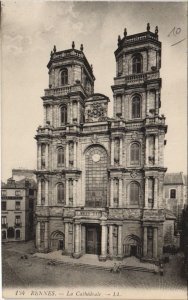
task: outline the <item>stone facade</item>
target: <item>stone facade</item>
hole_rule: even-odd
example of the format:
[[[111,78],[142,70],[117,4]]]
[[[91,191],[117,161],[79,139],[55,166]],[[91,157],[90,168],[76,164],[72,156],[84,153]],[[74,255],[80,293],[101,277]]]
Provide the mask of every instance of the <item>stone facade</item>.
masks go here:
[[[182,227],[182,214],[183,210],[187,203],[186,194],[186,188],[187,188],[186,184],[185,177],[182,172],[178,173],[166,173],[164,181],[164,197],[166,204],[166,208],[171,211],[173,212],[173,213],[176,217],[176,229],[181,231]]]
[[[37,191],[37,187],[36,182],[32,179],[26,179],[24,178],[18,181],[11,178],[7,180],[7,183],[2,183],[1,190],[1,228],[2,240],[3,242],[14,241],[25,241],[29,240],[34,239],[35,233],[35,223],[34,216],[35,206]],[[23,172],[20,171],[22,177]],[[31,171],[26,173],[33,173]],[[18,174],[15,175],[18,176]]]
[[[163,185],[166,169],[163,165],[164,157],[163,153],[167,128],[165,124],[165,117],[159,114],[161,102],[160,98],[161,80],[159,72],[161,65],[161,43],[158,39],[158,30],[156,26],[155,33],[151,32],[148,25],[146,32],[127,36],[126,29],[123,38],[118,37],[118,47],[115,53],[117,68],[116,76],[112,87],[114,102],[114,114],[112,119],[107,116],[107,111],[109,99],[104,95],[94,93],[94,77],[92,68],[89,64],[83,52],[83,47],[76,51],[74,41],[71,49],[57,52],[55,46],[48,64],[49,74],[49,87],[42,98],[44,109],[44,125],[38,128],[36,137],[38,150],[38,164],[37,168],[38,194],[36,212],[37,219],[36,240],[38,251],[50,251],[61,248],[65,253],[78,258],[85,253],[91,253],[98,254],[100,260],[113,259],[121,259],[126,256],[133,255],[147,259],[157,260],[162,254],[164,239],[163,229],[165,218],[163,195]]]

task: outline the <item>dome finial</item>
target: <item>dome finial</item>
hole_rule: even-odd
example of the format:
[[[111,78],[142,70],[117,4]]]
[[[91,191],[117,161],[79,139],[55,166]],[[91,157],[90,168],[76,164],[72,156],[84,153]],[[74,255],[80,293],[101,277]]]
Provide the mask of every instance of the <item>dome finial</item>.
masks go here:
[[[124,32],[124,37],[128,36],[127,35],[127,29],[125,27]]]
[[[54,45],[53,50],[55,54],[56,51],[56,45]]]
[[[157,37],[158,33],[158,26],[156,26],[155,29],[155,34]]]
[[[82,52],[84,50],[83,45],[84,44],[81,44],[80,49]]]
[[[72,45],[72,49],[74,49],[75,48],[75,44],[73,40]]]
[[[120,35],[118,35],[118,47],[120,45],[121,39]]]
[[[150,31],[150,23],[147,23],[147,31]]]

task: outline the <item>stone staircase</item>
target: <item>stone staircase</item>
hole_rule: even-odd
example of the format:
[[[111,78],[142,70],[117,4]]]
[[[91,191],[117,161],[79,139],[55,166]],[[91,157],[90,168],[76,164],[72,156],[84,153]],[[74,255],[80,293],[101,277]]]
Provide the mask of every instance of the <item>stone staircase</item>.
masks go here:
[[[67,256],[61,254],[61,251],[53,251],[55,252],[47,253],[36,253],[32,256],[34,257],[38,257],[39,258],[46,259],[49,261],[53,261],[55,265],[56,264],[62,264],[66,266],[71,266],[79,268],[86,268],[102,270],[110,271],[113,267],[115,262],[118,266],[119,266],[121,271],[124,270],[138,271],[143,272],[147,272],[155,274],[158,272],[158,268],[154,265],[149,263],[144,263],[140,262],[138,258],[132,257],[126,258],[121,261],[121,262],[114,260],[107,260],[106,262],[102,262],[98,260],[98,256],[94,255],[86,254],[79,258],[80,259],[75,259],[71,257]]]

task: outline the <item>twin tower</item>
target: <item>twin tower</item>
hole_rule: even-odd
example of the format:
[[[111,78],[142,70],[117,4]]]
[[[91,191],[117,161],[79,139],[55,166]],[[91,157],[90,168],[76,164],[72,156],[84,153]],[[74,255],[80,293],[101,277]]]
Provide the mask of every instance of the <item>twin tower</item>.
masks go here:
[[[160,96],[161,80],[159,72],[161,67],[161,43],[158,39],[158,27],[151,33],[149,23],[145,32],[132,35],[128,35],[125,29],[123,38],[118,37],[118,47],[115,52],[116,66],[116,74],[112,88],[113,94],[113,118],[109,118],[107,113],[109,98],[101,93],[94,93],[94,83],[95,79],[92,66],[87,60],[83,51],[83,44],[78,51],[73,42],[71,50],[57,51],[55,45],[51,55],[50,60],[47,66],[49,71],[49,87],[42,98],[44,111],[44,125],[38,127],[36,137],[38,150],[37,155],[37,170],[38,192],[36,212],[36,244],[38,251],[45,252],[61,249],[65,255],[71,255],[76,258],[86,254],[97,254],[100,260],[113,259],[122,259],[127,256],[134,255],[146,260],[158,260],[162,253],[164,240],[163,229],[166,219],[163,200],[163,182],[166,169],[163,165],[163,153],[167,128],[164,116],[160,116],[159,112],[161,104]]]

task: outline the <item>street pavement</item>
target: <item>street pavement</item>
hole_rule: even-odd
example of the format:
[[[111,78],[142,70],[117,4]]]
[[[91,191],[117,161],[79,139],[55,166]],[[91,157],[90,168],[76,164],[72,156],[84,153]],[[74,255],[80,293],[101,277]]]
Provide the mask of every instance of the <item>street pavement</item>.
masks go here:
[[[183,257],[181,253],[174,256],[170,256],[170,262],[164,266],[164,276],[156,275],[152,273],[134,271],[130,270],[122,270],[119,274],[110,273],[109,270],[100,270],[90,269],[86,267],[73,266],[73,265],[68,266],[63,264],[48,265],[49,260],[40,258],[33,255],[35,251],[33,244],[30,242],[28,243],[7,243],[2,246],[2,272],[3,274],[2,279],[3,283],[2,284],[4,288],[11,287],[70,287],[74,286],[91,287],[105,287],[142,288],[147,289],[156,288],[162,290],[167,288],[179,290],[184,289],[187,287],[185,279],[181,277],[181,270],[183,262]],[[22,257],[27,254],[27,259]]]

